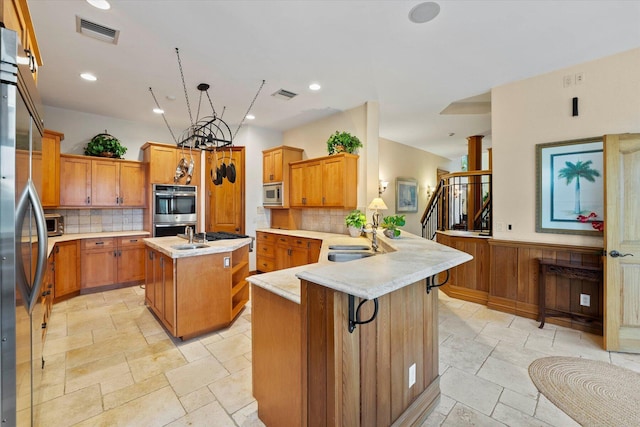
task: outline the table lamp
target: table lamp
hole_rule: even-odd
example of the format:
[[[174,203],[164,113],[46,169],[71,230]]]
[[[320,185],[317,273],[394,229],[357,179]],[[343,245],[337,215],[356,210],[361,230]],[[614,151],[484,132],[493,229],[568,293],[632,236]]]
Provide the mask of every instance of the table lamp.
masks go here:
[[[387,210],[388,208],[382,198],[378,197],[373,199],[371,203],[369,204],[368,209],[376,210],[375,211],[372,216],[372,221],[373,227],[377,228],[379,226],[380,218],[380,214],[377,210]]]

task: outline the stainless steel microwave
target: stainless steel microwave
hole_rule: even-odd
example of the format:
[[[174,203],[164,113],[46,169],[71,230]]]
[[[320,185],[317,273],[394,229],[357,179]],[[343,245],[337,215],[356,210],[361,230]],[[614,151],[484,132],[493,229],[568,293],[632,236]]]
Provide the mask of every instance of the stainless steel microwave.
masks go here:
[[[283,206],[283,182],[277,183],[271,183],[263,185],[263,206]]]
[[[49,237],[54,236],[60,236],[64,234],[64,217],[59,214],[45,214],[45,218],[47,227],[47,233]]]

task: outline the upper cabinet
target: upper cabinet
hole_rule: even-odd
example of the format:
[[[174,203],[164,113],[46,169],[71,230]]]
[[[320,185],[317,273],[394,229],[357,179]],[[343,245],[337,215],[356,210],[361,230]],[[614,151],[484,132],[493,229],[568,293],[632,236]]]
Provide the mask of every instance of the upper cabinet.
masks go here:
[[[283,182],[289,178],[287,176],[289,163],[301,160],[302,156],[303,150],[298,148],[286,146],[280,146],[263,151],[263,183]]]
[[[43,134],[42,143],[42,162],[43,184],[41,198],[42,205],[46,208],[57,207],[60,202],[60,143],[64,138],[64,134],[50,130],[45,129]]]
[[[43,64],[36,38],[31,18],[28,7],[27,0],[0,0],[0,22],[3,22],[5,27],[17,32],[18,38],[24,52],[18,52],[18,55],[29,59],[30,63],[31,75],[37,84],[37,77],[38,67]]]
[[[92,158],[82,156],[60,155],[60,206],[69,207],[139,207],[144,208],[146,204],[146,169],[144,163],[135,161]]]
[[[358,155],[343,153],[334,155],[290,163],[291,180],[290,195],[290,207],[325,207],[351,209],[355,208],[357,203],[357,167]]]
[[[149,164],[149,184],[160,184],[191,185],[200,186],[201,151],[197,150],[181,149],[175,146],[171,145],[153,142],[147,142],[141,148],[143,152],[143,161]],[[190,182],[187,184],[187,176],[182,176],[177,182],[174,180],[178,164],[184,158],[188,165],[193,158],[194,166]]]

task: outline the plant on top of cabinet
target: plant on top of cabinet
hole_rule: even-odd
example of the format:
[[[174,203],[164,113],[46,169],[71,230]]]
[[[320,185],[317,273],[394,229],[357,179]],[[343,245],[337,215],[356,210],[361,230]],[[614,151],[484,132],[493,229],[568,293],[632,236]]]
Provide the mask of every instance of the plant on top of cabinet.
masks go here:
[[[406,222],[405,219],[405,215],[392,215],[388,216],[385,216],[381,225],[384,229],[384,235],[390,238],[398,238],[402,232],[396,227],[404,226]]]
[[[331,135],[327,141],[327,150],[329,155],[336,154],[341,152],[345,152],[353,154],[358,151],[356,149],[363,147],[362,142],[356,137],[347,132],[341,132],[337,131]]]
[[[118,139],[111,135],[106,132],[95,135],[87,145],[84,151],[85,155],[102,157],[119,158],[127,151],[127,147],[121,145]]]

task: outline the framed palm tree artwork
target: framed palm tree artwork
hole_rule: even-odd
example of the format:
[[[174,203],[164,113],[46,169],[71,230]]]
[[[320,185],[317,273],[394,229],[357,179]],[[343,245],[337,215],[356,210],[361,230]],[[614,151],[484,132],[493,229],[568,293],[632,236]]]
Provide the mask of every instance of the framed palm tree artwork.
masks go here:
[[[536,232],[593,235],[602,235],[604,227],[604,177],[603,142],[601,138],[584,139],[540,144],[536,144]]]

